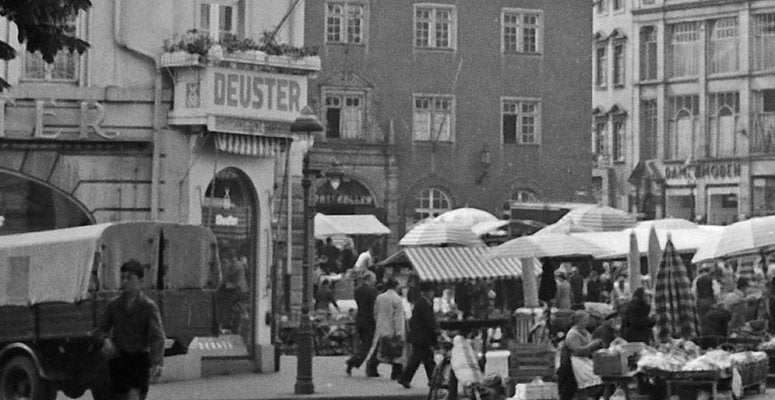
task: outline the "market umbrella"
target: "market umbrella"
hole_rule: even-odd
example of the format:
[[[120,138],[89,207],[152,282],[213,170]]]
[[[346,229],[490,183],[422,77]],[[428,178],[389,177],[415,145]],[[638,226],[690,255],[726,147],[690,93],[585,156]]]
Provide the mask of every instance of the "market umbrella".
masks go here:
[[[469,207],[462,207],[442,213],[433,220],[436,222],[444,222],[455,223],[471,227],[478,223],[485,222],[498,221],[497,217],[486,211],[480,209]]]
[[[485,245],[471,230],[469,226],[454,223],[433,221],[422,224],[416,226],[407,233],[399,242],[399,246],[453,245]]]
[[[649,231],[648,242],[648,251],[647,255],[650,279],[652,289],[657,277],[657,273],[661,260],[662,252],[657,235],[656,230],[653,225]]]
[[[671,338],[687,338],[696,337],[698,325],[695,298],[691,290],[691,285],[686,268],[679,256],[675,251],[672,240],[668,238],[657,275],[655,290],[655,307],[657,338],[660,342],[664,342]]]
[[[624,211],[615,208],[604,206],[592,206],[588,207],[581,207],[570,211],[566,215],[572,222],[581,227],[593,231],[618,231],[633,227],[637,222],[635,216]]]
[[[663,219],[644,221],[639,222],[633,227],[636,229],[649,229],[652,227],[659,229],[695,229],[700,227],[696,223],[680,218],[663,218]]]
[[[638,248],[638,243],[636,233],[632,230],[629,235],[630,241],[630,251],[627,258],[629,269],[629,280],[631,291],[634,291],[640,284],[640,278],[641,274],[640,267],[640,252]]]
[[[762,248],[775,246],[775,216],[768,216],[764,217],[758,217],[734,223],[724,228],[718,236],[716,240],[711,240],[699,248],[693,258],[691,263],[697,263],[708,260],[746,254],[747,253],[758,253]]]
[[[471,230],[478,236],[481,236],[487,234],[491,234],[503,227],[510,224],[510,220],[496,220],[492,221],[487,221],[479,222],[471,226]]]
[[[566,215],[559,220],[553,224],[544,227],[533,234],[542,234],[553,233],[558,234],[560,233],[565,234],[585,232],[591,232],[592,230],[579,225]]]
[[[532,258],[590,256],[595,257],[610,252],[610,250],[601,245],[577,236],[564,234],[550,234],[524,236],[510,240],[498,246],[491,248],[488,252],[486,256],[496,258]]]

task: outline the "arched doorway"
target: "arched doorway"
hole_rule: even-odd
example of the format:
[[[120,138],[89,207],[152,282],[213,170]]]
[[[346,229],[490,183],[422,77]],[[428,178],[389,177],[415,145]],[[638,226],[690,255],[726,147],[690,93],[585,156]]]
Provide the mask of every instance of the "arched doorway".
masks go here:
[[[39,231],[89,225],[94,224],[94,219],[86,207],[70,195],[46,183],[21,174],[9,171],[0,171],[0,235]]]
[[[221,332],[240,335],[250,350],[253,346],[255,333],[254,328],[256,291],[254,278],[257,272],[256,262],[257,258],[256,247],[258,231],[257,196],[253,184],[243,171],[231,167],[219,171],[206,189],[202,205],[202,224],[211,229],[218,240],[222,279],[218,292],[216,304]]]

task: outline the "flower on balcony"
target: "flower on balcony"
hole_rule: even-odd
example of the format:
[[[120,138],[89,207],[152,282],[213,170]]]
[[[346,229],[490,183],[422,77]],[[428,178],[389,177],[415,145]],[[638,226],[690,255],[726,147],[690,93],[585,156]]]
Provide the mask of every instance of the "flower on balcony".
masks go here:
[[[221,41],[214,41],[207,33],[193,29],[188,31],[183,36],[175,35],[164,42],[164,52],[171,53],[183,51],[192,54],[197,54],[206,57],[213,46],[220,46],[226,54],[235,54],[253,52],[259,52],[269,55],[288,56],[294,58],[300,58],[318,55],[318,50],[314,47],[296,47],[278,43],[272,33],[265,31],[257,42],[249,37],[241,39],[232,34],[226,34]]]

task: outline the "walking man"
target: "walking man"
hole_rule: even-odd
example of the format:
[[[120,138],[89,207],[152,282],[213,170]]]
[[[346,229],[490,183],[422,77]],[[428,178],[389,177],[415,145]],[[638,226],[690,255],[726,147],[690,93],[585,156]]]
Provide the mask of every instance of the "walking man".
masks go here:
[[[420,285],[420,296],[416,299],[409,324],[408,340],[411,345],[410,354],[405,368],[398,380],[399,384],[406,388],[410,388],[412,379],[420,364],[423,364],[429,383],[435,366],[433,350],[437,343],[437,328],[432,306],[434,294],[434,289],[432,284],[428,282],[422,282]]]
[[[346,375],[351,376],[352,368],[359,368],[366,358],[374,338],[376,323],[374,317],[374,309],[375,301],[378,295],[375,285],[376,278],[373,273],[365,274],[361,285],[356,288],[354,292],[354,298],[356,302],[357,308],[355,319],[355,325],[358,336],[358,344],[356,352],[346,361]]]
[[[385,281],[385,292],[377,296],[375,300],[374,312],[376,324],[376,328],[373,342],[371,347],[366,365],[366,377],[379,377],[377,368],[380,361],[392,364],[391,380],[398,379],[402,371],[402,356],[395,355],[390,358],[380,356],[392,349],[380,349],[380,342],[382,338],[391,339],[401,339],[405,340],[405,325],[403,301],[396,291],[398,283],[392,278]]]
[[[146,267],[135,260],[131,260],[120,266],[121,295],[108,303],[95,335],[102,344],[102,353],[109,361],[109,370],[112,381],[112,393],[126,400],[138,400],[147,394],[151,378],[156,379],[161,375],[165,337],[159,310],[154,301],[141,292],[141,284]]]

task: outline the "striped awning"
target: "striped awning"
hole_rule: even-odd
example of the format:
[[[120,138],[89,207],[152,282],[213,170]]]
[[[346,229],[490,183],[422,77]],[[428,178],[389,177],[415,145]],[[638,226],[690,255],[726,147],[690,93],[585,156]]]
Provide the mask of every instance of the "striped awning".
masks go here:
[[[259,136],[218,132],[217,131],[215,143],[218,151],[247,156],[265,158],[271,158],[288,148],[292,140],[292,138],[267,136]]]
[[[409,263],[417,273],[421,281],[442,282],[451,282],[474,279],[488,279],[511,278],[521,275],[522,271],[522,264],[519,259],[497,259],[487,260],[483,257],[487,250],[483,245],[474,247],[409,247],[401,250],[378,264],[385,265]],[[540,266],[537,260],[532,264],[536,270],[536,274],[540,273]]]

